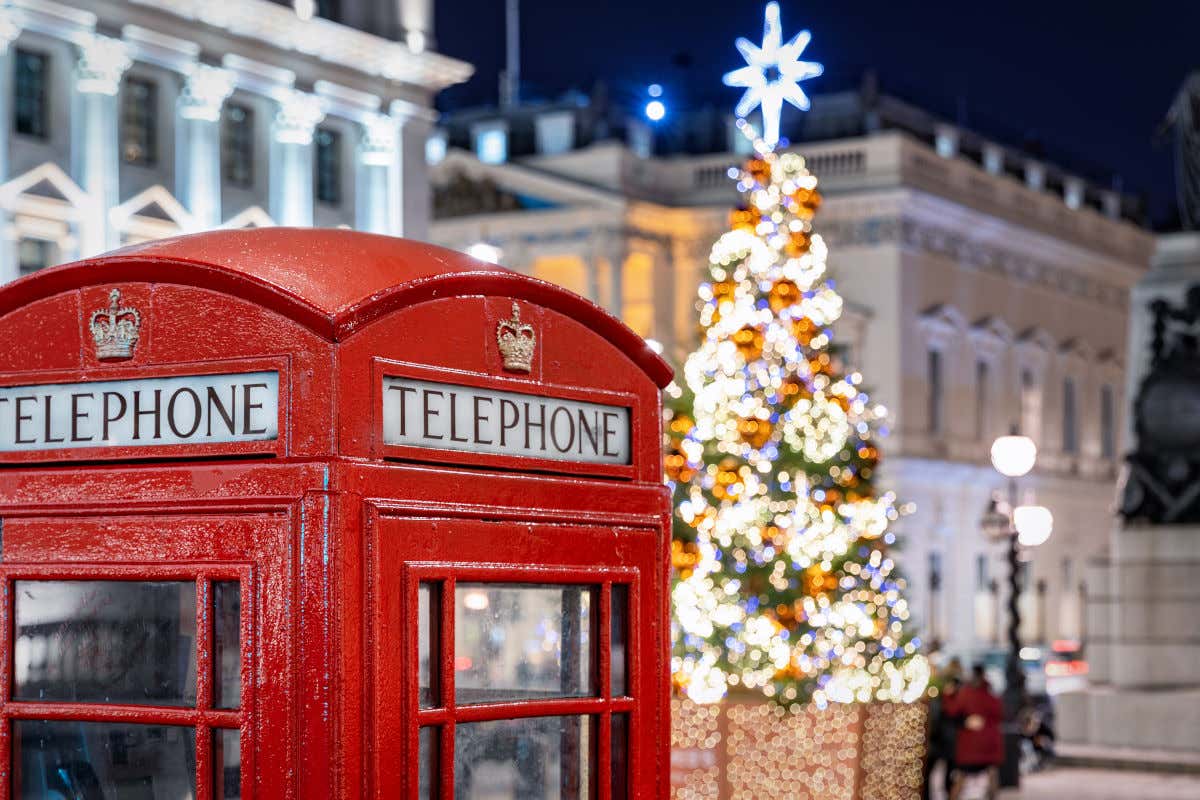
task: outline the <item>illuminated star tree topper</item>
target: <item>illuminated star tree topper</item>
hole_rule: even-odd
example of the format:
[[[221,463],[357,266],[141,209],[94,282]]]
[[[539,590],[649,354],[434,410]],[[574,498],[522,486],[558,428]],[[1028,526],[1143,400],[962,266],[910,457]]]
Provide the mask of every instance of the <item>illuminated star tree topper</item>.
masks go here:
[[[799,85],[801,81],[821,75],[824,67],[819,63],[799,60],[811,39],[811,32],[802,30],[784,45],[782,38],[779,4],[772,1],[766,5],[763,41],[761,48],[743,37],[737,39],[736,46],[747,62],[747,66],[728,72],[723,79],[726,86],[747,88],[734,110],[739,118],[744,118],[757,107],[761,107],[763,120],[763,142],[772,149],[778,144],[781,111],[785,100],[802,111],[810,109],[810,100]]]

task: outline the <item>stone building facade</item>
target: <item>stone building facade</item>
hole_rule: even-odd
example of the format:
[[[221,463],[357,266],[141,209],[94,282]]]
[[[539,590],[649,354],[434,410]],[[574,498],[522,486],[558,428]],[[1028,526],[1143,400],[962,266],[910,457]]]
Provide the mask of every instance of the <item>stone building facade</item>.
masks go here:
[[[433,124],[432,97],[441,88],[467,79],[472,67],[434,52],[432,0],[270,2],[265,0],[3,0],[0,9],[0,280],[132,242],[212,228],[275,224],[339,226],[422,238],[427,234],[429,200],[424,143]]]
[[[884,445],[885,482],[917,510],[900,522],[901,559],[924,636],[944,642],[948,650],[973,657],[1002,644],[1006,577],[1001,551],[979,530],[989,494],[1003,486],[987,458],[991,441],[1016,426],[1035,439],[1040,449],[1038,468],[1020,485],[1055,515],[1055,535],[1030,558],[1022,601],[1024,638],[1032,644],[1086,638],[1084,563],[1106,547],[1121,445],[1126,328],[1130,288],[1148,266],[1154,238],[1129,217],[1131,200],[886,97],[864,110],[855,95],[814,98],[815,140],[795,146],[819,178],[825,202],[814,224],[830,245],[828,264],[847,309],[834,334],[891,415],[891,434]],[[442,135],[452,145],[434,171],[437,243],[476,252],[572,289],[606,306],[680,364],[696,338],[695,292],[705,276],[710,245],[728,226],[728,210],[739,200],[727,170],[741,157],[731,147],[710,155],[654,155],[635,125],[606,140],[565,136],[562,108],[548,108],[544,124],[534,112],[517,121],[471,117],[465,131],[451,119]],[[536,145],[530,152],[508,152],[521,138]],[[515,126],[532,124],[535,135],[520,137]],[[496,130],[511,135],[504,148],[494,140]]]

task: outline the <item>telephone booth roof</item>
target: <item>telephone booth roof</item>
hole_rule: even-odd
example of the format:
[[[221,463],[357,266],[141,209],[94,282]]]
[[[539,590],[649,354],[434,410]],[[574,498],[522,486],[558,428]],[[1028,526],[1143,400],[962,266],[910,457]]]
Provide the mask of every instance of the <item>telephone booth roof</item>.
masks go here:
[[[557,286],[448,249],[416,241],[340,229],[272,227],[259,229],[214,231],[174,237],[126,247],[96,258],[45,269],[0,288],[0,317],[39,299],[81,287],[125,281],[164,282],[194,286],[238,296],[284,315],[329,340],[338,342],[384,314],[426,301],[455,296],[494,294],[518,297],[571,317],[611,342],[661,388],[670,381],[673,370],[628,327],[597,306]]]

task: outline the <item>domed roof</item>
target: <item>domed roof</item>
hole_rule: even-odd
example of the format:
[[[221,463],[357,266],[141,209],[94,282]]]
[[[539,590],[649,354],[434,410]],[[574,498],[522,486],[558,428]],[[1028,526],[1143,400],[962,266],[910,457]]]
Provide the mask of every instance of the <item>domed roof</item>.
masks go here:
[[[339,341],[379,316],[406,306],[442,297],[493,294],[520,297],[572,317],[612,342],[661,387],[671,380],[671,368],[632,331],[599,307],[561,288],[445,248],[406,239],[340,229],[270,227],[254,229],[220,230],[169,238],[126,247],[100,256],[43,270],[0,288],[0,314],[57,293],[85,286],[125,281],[169,282],[212,289],[247,299],[296,320],[332,341]]]

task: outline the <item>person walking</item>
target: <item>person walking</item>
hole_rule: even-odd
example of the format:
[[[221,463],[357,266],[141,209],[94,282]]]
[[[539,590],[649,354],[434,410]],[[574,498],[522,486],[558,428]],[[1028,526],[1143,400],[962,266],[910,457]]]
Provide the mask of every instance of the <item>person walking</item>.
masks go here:
[[[974,665],[969,683],[944,695],[942,710],[958,723],[955,750],[955,775],[951,785],[950,800],[970,800],[981,797],[995,798],[997,790],[997,767],[1003,762],[1004,754],[1002,731],[1003,705],[986,680],[983,665]]]
[[[927,728],[927,744],[922,789],[922,800],[945,800],[950,792],[954,771],[955,743],[957,720],[944,711],[944,695],[946,691],[957,691],[962,678],[962,665],[959,657],[952,657],[946,664],[935,669],[930,683],[934,690],[928,703]],[[939,782],[942,787],[941,793],[935,793],[933,788],[939,765],[943,768]],[[935,656],[931,656],[931,661],[935,660]]]

